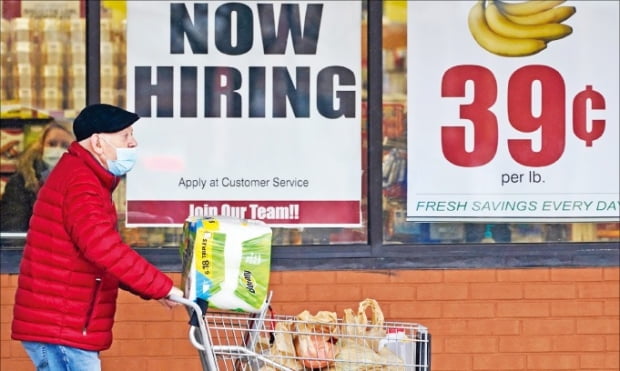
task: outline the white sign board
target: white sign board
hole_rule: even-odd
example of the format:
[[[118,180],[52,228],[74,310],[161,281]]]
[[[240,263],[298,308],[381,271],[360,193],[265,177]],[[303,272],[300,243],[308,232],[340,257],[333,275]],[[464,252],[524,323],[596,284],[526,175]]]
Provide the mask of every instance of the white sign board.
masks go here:
[[[519,3],[525,13],[541,13],[537,6],[558,2],[504,2],[512,5],[493,9],[492,2],[462,1],[408,1],[408,128],[407,221],[520,221],[524,222],[617,221],[620,213],[619,177],[619,1],[567,1],[560,5],[566,19],[556,19],[554,27],[513,25],[531,16],[516,16],[509,13]]]
[[[139,144],[139,162],[127,178],[127,221],[129,225],[180,225],[189,216],[226,215],[263,221],[273,226],[360,226],[361,200],[361,3],[346,1],[226,2],[218,1],[127,1],[127,78],[128,106],[142,117],[133,128]]]

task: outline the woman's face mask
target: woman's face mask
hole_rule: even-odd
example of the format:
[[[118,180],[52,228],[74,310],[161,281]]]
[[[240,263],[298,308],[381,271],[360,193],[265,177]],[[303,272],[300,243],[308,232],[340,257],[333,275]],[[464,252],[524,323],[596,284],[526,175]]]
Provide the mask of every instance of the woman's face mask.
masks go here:
[[[65,152],[70,145],[73,139],[72,135],[67,131],[63,129],[55,127],[51,127],[47,133],[43,142],[42,160],[47,166],[49,170],[55,167],[63,153]]]
[[[45,146],[44,148],[43,146],[42,160],[47,166],[50,170],[55,167],[63,153],[65,153],[66,149],[62,147],[57,147]]]

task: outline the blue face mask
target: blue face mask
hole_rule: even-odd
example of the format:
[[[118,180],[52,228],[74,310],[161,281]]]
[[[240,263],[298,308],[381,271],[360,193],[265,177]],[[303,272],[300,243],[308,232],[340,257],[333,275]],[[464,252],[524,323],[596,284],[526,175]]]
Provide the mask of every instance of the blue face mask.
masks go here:
[[[106,160],[108,171],[117,176],[121,176],[124,175],[131,170],[134,166],[136,162],[137,158],[137,147],[129,148],[118,148],[114,147],[111,143],[104,139],[107,143],[116,149],[117,160]]]

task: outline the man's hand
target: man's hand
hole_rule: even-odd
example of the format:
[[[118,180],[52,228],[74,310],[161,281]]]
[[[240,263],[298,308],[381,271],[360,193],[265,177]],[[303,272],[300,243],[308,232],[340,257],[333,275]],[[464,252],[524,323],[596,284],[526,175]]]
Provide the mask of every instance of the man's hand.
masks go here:
[[[168,299],[171,295],[180,296],[178,297],[183,297],[184,295],[183,291],[178,288],[174,286],[173,286],[170,291],[166,296],[167,297],[158,300],[163,306],[170,309],[179,304],[179,303],[176,302]]]

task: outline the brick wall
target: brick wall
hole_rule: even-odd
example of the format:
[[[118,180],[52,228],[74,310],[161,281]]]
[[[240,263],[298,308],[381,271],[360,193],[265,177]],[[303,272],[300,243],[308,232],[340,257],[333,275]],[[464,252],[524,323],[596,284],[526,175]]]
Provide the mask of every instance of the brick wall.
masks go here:
[[[420,323],[428,327],[433,337],[432,370],[577,370],[616,371],[620,369],[620,268],[544,269],[473,270],[311,271],[273,272],[271,278],[271,287],[274,292],[273,309],[278,314],[296,314],[308,308],[313,313],[320,310],[336,311],[341,316],[344,308],[356,308],[359,301],[368,297],[375,298],[380,304],[387,320]],[[122,291],[114,331],[115,341],[111,349],[101,355],[104,370],[159,371],[181,370],[186,371],[202,370],[197,352],[187,340],[187,314],[182,308],[167,310],[155,302],[147,302]],[[1,275],[1,328],[0,369],[8,371],[33,370],[20,344],[10,340],[10,325],[14,292],[17,275]],[[172,273],[172,277],[178,284],[181,275]]]

